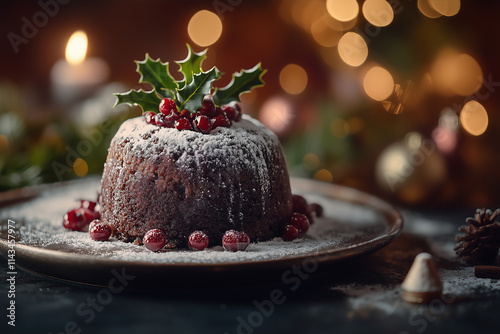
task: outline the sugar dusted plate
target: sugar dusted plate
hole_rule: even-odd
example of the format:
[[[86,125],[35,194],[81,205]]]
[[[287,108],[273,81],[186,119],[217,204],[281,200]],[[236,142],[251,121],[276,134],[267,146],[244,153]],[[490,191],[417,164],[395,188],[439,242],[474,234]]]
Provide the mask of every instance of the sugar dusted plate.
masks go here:
[[[304,238],[290,242],[284,242],[279,238],[270,241],[251,244],[245,252],[224,252],[220,246],[199,252],[187,250],[169,250],[154,254],[143,247],[118,241],[99,242],[91,240],[87,233],[67,231],[62,226],[62,216],[69,209],[75,207],[79,198],[94,198],[101,181],[98,177],[81,180],[14,191],[0,194],[0,215],[1,219],[0,236],[0,251],[5,257],[8,249],[7,236],[9,219],[16,235],[16,266],[48,276],[80,283],[105,285],[114,277],[120,275],[131,278],[137,282],[174,282],[188,284],[201,276],[208,280],[237,279],[251,272],[280,273],[295,265],[307,265],[312,268],[350,259],[379,249],[390,243],[401,231],[403,224],[402,216],[396,209],[381,199],[353,189],[304,179],[292,179],[292,192],[304,195],[308,201],[320,203],[324,207],[325,215],[314,223]]]

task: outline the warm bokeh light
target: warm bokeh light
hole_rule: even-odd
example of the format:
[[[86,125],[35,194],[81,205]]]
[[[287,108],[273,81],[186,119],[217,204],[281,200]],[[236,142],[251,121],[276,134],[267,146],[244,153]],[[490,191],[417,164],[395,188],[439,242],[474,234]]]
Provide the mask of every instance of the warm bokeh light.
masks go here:
[[[483,74],[481,68],[476,60],[469,55],[461,53],[453,49],[444,49],[437,57],[432,67],[431,71],[432,83],[437,91],[444,95],[450,95],[457,94],[463,96],[468,96],[473,94],[481,87],[483,80]]]
[[[222,33],[222,23],[219,17],[215,14],[207,10],[202,10],[193,15],[188,24],[188,33],[193,42],[200,46],[205,47],[209,46],[215,43],[220,37]]]
[[[299,94],[303,92],[307,86],[308,80],[308,76],[305,70],[300,66],[296,64],[289,64],[281,70],[279,78],[280,84],[283,90],[290,94],[294,95]]]
[[[429,5],[437,12],[445,16],[452,16],[456,15],[459,11],[461,6],[460,0],[428,0]]]
[[[336,29],[332,29],[327,21],[327,17],[322,17],[314,22],[311,26],[311,33],[315,41],[322,46],[327,47],[332,47],[337,45],[342,35],[341,31]]]
[[[334,137],[342,139],[346,137],[349,133],[349,124],[341,118],[336,118],[330,125],[330,130]]]
[[[485,108],[478,102],[474,100],[471,100],[466,103],[462,109],[460,116],[460,122],[463,128],[470,134],[476,136],[483,134],[486,130],[488,126],[488,115]]]
[[[305,7],[303,9],[301,13],[301,23],[302,27],[306,30],[310,30],[313,23],[315,22],[324,15],[324,1],[320,0],[310,0],[308,1],[300,1],[305,3]]]
[[[356,0],[327,0],[326,5],[328,13],[334,18],[341,22],[345,22],[353,20],[357,16],[359,12],[359,6]]]
[[[362,36],[356,33],[352,32],[348,32],[342,36],[338,44],[338,51],[341,58],[345,63],[351,66],[355,67],[359,66],[364,63],[368,55],[368,47]]]
[[[285,133],[290,127],[295,116],[293,110],[291,102],[286,99],[282,97],[275,97],[266,101],[262,106],[260,110],[259,116],[259,120],[267,127],[272,131],[279,135]]]
[[[394,89],[394,81],[392,76],[387,70],[383,68],[378,66],[374,66],[367,72],[364,78],[363,82],[363,86],[365,91],[368,96],[377,101],[382,101],[388,98],[392,93]]]
[[[429,0],[418,0],[418,2],[417,4],[419,9],[424,16],[431,18],[437,18],[443,15],[438,12],[430,5]]]
[[[303,165],[309,170],[316,170],[320,165],[320,161],[319,157],[315,154],[311,153],[307,153],[303,158]]]
[[[333,180],[333,176],[331,172],[329,170],[325,169],[321,169],[315,173],[313,177],[314,179],[326,182],[332,182]]]
[[[78,158],[74,161],[73,165],[73,169],[75,173],[78,177],[83,177],[87,175],[88,171],[88,165],[86,161],[80,158]]]
[[[352,21],[346,22],[341,22],[335,19],[329,15],[328,14],[324,14],[324,16],[322,17],[324,21],[328,26],[330,28],[337,31],[342,33],[342,32],[350,29],[351,28],[347,29],[343,26],[352,22]],[[357,21],[358,20],[353,20],[353,21]]]
[[[375,26],[382,27],[389,25],[393,21],[394,17],[394,12],[391,5],[387,1],[383,0],[367,0],[363,3],[362,10],[363,14],[366,19],[370,23]]]
[[[456,77],[455,82],[453,88],[454,92],[459,95],[466,96],[473,95],[481,86],[483,82],[483,73],[479,64],[472,56],[465,54],[461,54],[456,57],[455,61],[456,73]]]
[[[88,44],[87,34],[83,31],[79,30],[74,32],[70,38],[67,45],[65,54],[67,62],[75,65],[81,63],[85,60]]]

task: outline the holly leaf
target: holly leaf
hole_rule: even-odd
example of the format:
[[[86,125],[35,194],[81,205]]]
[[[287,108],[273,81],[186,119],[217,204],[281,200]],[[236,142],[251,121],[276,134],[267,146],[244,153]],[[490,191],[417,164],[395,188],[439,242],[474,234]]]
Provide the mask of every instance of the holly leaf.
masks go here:
[[[244,93],[249,91],[254,88],[263,86],[265,84],[261,77],[268,71],[262,69],[260,62],[253,67],[253,68],[234,73],[231,82],[226,86],[222,88],[216,90],[213,96],[215,104],[219,105],[223,105],[233,101],[240,101],[240,95]]]
[[[203,97],[207,94],[211,93],[212,86],[212,82],[220,78],[220,73],[216,67],[213,67],[210,71],[193,74],[191,81],[182,88],[178,90],[176,95],[177,99],[177,104],[181,110],[186,109],[194,112],[203,106]]]
[[[206,53],[208,49],[206,49],[199,53],[193,52],[189,44],[187,44],[188,52],[187,58],[181,61],[175,61],[180,67],[180,71],[184,76],[184,81],[178,81],[179,88],[183,88],[187,83],[191,82],[194,74],[198,74],[202,72],[201,64],[206,57]]]
[[[159,112],[159,106],[161,99],[156,93],[155,89],[148,91],[141,90],[131,90],[126,93],[119,93],[115,94],[117,100],[114,107],[121,104],[127,104],[131,106],[135,106],[136,105],[142,108],[143,113],[147,111],[151,111],[156,113]]]
[[[168,69],[169,63],[163,63],[159,60],[161,59],[153,60],[147,52],[144,61],[135,61],[137,65],[136,71],[140,74],[140,78],[139,83],[147,83],[151,84],[158,93],[166,97],[173,98],[175,94],[171,93],[178,88],[178,84],[170,74]]]

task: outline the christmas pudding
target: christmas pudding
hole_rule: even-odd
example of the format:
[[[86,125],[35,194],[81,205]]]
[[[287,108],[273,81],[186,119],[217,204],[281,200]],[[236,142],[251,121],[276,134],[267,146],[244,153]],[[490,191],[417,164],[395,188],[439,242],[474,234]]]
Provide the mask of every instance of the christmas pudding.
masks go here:
[[[259,63],[251,69],[233,74],[231,82],[223,88],[213,88],[211,83],[221,76],[216,67],[205,72],[200,68],[206,52],[194,53],[188,45],[188,56],[185,60],[177,62],[184,77],[181,81],[175,81],[168,71],[168,64],[151,58],[146,54],[145,60],[137,62],[137,71],[141,76],[140,82],[151,85],[151,91],[135,90],[117,95],[117,104],[139,105],[143,111],[142,116],[125,121],[111,141],[102,177],[101,193],[97,202],[82,200],[81,207],[71,210],[63,217],[64,228],[76,231],[88,231],[92,240],[105,241],[112,236],[119,240],[141,244],[153,251],[159,251],[166,247],[187,247],[200,251],[210,246],[222,245],[225,250],[236,251],[244,250],[251,243],[281,237],[285,242],[304,237],[315,216],[320,216],[323,208],[315,203],[309,205],[303,197],[291,194],[289,178],[281,145],[276,135],[250,116],[243,114],[239,103],[241,94],[263,85],[262,76],[265,72]]]
[[[221,244],[222,237],[227,230],[244,231],[252,241],[266,240],[282,235],[292,214],[292,198],[284,156],[277,137],[256,120],[242,113],[238,103],[240,94],[263,84],[261,78],[264,73],[259,64],[251,69],[236,73],[228,86],[214,90],[210,84],[221,76],[215,67],[206,72],[202,72],[200,65],[206,53],[193,53],[190,47],[187,59],[178,63],[185,77],[183,81],[174,81],[167,72],[168,65],[150,59],[148,54],[143,62],[137,62],[142,82],[147,82],[154,87],[151,91],[139,90],[117,95],[119,103],[137,104],[143,108],[144,115],[124,122],[111,142],[102,178],[101,203],[101,220],[111,226],[116,237],[125,241],[141,241],[148,230],[157,229],[163,232],[170,245],[185,246],[191,233],[201,230],[213,244]]]
[[[146,123],[144,117],[134,118],[123,123],[111,143],[102,179],[101,206],[101,219],[113,227],[117,237],[126,241],[141,240],[148,230],[156,228],[162,230],[170,242],[184,244],[191,233],[197,230],[203,230],[211,240],[220,240],[227,230],[245,231],[252,240],[266,240],[281,234],[292,213],[292,202],[288,174],[280,145],[275,135],[265,128],[257,121],[247,116],[229,128],[219,127],[206,134],[195,131],[180,131],[176,129]]]

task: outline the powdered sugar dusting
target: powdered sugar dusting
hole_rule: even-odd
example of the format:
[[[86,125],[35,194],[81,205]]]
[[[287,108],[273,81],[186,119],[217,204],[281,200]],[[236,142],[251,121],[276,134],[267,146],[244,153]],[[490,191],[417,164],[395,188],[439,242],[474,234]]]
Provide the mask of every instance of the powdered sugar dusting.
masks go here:
[[[241,172],[243,166],[254,170],[253,174],[257,176],[260,186],[260,193],[263,199],[269,197],[271,188],[268,167],[264,156],[273,157],[275,148],[281,146],[275,134],[265,127],[256,119],[244,114],[240,122],[234,122],[231,128],[220,127],[215,129],[208,135],[194,131],[180,131],[176,129],[147,124],[142,117],[131,119],[122,124],[115,137],[120,138],[126,138],[125,155],[144,160],[153,159],[156,152],[155,147],[157,143],[169,143],[162,148],[179,155],[176,162],[184,169],[194,168],[206,162],[208,156],[220,168],[232,168],[236,173]],[[233,187],[233,184],[225,184],[223,180],[219,180],[223,187]],[[238,147],[240,149],[228,150],[227,147]],[[235,198],[235,203],[242,203],[241,199]],[[267,207],[262,207],[264,213]],[[228,161],[231,165],[227,166]]]
[[[303,194],[307,199],[323,205],[325,212],[325,217],[317,220],[311,227],[307,235],[302,239],[284,243],[280,237],[267,242],[253,243],[243,252],[226,252],[219,246],[202,251],[178,250],[168,250],[157,253],[152,253],[144,247],[115,240],[104,242],[93,241],[86,232],[76,232],[65,230],[62,225],[62,217],[66,211],[78,205],[77,198],[95,198],[100,182],[99,178],[90,178],[64,187],[56,188],[31,201],[4,209],[0,214],[3,222],[7,218],[16,220],[19,227],[20,238],[19,243],[46,249],[50,249],[79,254],[84,254],[112,260],[137,261],[145,263],[179,264],[226,264],[255,261],[277,260],[290,257],[314,254],[325,250],[352,247],[354,243],[365,242],[385,234],[388,230],[388,225],[382,213],[361,205],[352,204],[312,194]]]

